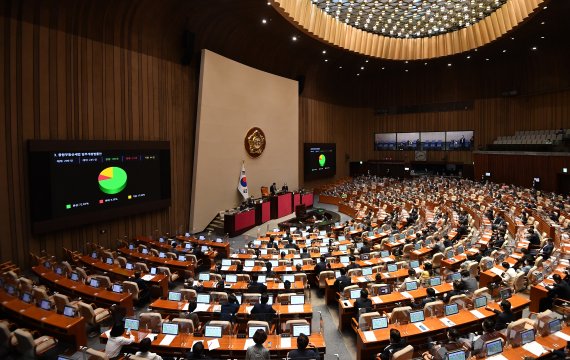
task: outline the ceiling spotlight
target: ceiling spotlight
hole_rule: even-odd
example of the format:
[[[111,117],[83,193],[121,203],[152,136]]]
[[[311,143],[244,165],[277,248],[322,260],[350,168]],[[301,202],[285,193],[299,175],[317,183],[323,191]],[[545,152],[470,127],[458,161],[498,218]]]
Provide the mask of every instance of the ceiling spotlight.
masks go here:
[[[542,36],[539,38],[544,39],[545,39],[545,36]]]
[[[425,61],[424,66],[427,66],[429,64],[426,62]]]
[[[545,10],[549,7],[547,6],[545,6],[544,5],[543,10]]]
[[[266,19],[262,19],[262,24],[266,24],[267,22],[267,20]]]
[[[469,59],[472,57],[469,55],[468,54],[466,58]]]
[[[356,76],[360,76],[360,73],[357,73]]]
[[[507,51],[508,50],[504,49],[503,48],[502,53],[506,53]]]
[[[385,67],[380,68],[383,70],[385,70]]]
[[[292,41],[297,41],[297,37],[296,36],[292,36]]]
[[[322,54],[326,54],[326,50],[324,50],[323,49]]]
[[[450,63],[448,63],[447,66],[450,67],[453,65]]]
[[[511,40],[515,40],[515,37],[511,37]]]
[[[405,68],[405,72],[408,72],[410,70],[406,69]]]
[[[536,45],[535,47],[534,45],[531,49],[534,51],[538,50],[537,49]]]
[[[360,66],[362,67],[359,69],[364,70],[365,69],[364,66]]]
[[[365,59],[365,63],[368,63],[369,62],[368,58],[366,61]]]
[[[410,62],[406,60],[405,63],[406,64],[408,64]]]
[[[487,58],[484,60],[488,61],[491,59]]]
[[[542,20],[541,25],[543,25],[547,22],[543,21]]]
[[[328,62],[328,59],[323,60],[326,62]]]
[[[339,69],[342,69],[344,67],[340,66],[339,65]]]
[[[268,0],[267,5],[271,5],[271,2],[269,1]]]

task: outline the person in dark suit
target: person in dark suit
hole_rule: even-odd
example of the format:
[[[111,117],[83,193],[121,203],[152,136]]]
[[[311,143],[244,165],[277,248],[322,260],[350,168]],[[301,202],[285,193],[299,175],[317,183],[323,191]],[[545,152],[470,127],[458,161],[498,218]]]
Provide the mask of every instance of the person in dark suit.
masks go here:
[[[356,299],[354,306],[356,310],[357,315],[360,309],[366,309],[367,312],[372,310],[372,302],[368,297],[368,292],[366,289],[362,289],[360,293],[360,298]]]
[[[251,311],[251,315],[253,315],[254,319],[261,321],[266,321],[271,322],[276,313],[275,309],[270,305],[268,303],[269,297],[267,293],[263,293],[260,299],[260,303],[254,304],[253,308]]]
[[[270,187],[270,191],[271,195],[275,195],[277,192],[277,187],[275,181]]]
[[[236,318],[236,315],[240,307],[240,305],[235,295],[229,293],[227,301],[221,304],[220,316],[220,320],[234,322]]]
[[[350,262],[349,265],[346,266],[346,269],[347,271],[351,269],[360,268],[360,265],[359,265],[355,262],[356,260],[354,256],[350,256],[349,258]]]
[[[304,247],[301,252],[300,257],[302,259],[310,258],[310,254],[308,252],[306,247]]]
[[[367,254],[371,252],[370,247],[367,241],[365,241],[364,240],[363,245],[360,250],[360,254]]]
[[[426,289],[427,297],[423,299],[422,300],[419,307],[422,308],[424,308],[426,304],[430,302],[437,301],[436,292],[434,288],[430,287]]]
[[[258,275],[256,274],[252,274],[251,276],[251,280],[248,286],[248,292],[257,293],[262,293],[262,294],[267,292],[267,288],[265,284],[261,283],[258,282]]]
[[[317,277],[318,279],[318,277],[321,272],[326,270],[326,257],[322,255],[320,258],[320,260],[315,266],[314,270]]]
[[[290,351],[287,358],[291,360],[310,360],[308,359],[320,360],[320,355],[318,351],[314,345],[310,344],[308,336],[304,334],[300,334],[297,338],[297,349]],[[307,349],[307,346],[311,347],[311,349]]]
[[[390,332],[390,338],[389,336],[390,341],[389,345],[380,353],[376,357],[377,360],[389,360],[392,358],[393,354],[407,346],[405,339],[402,339],[399,330],[395,329],[391,329]]]
[[[345,287],[350,286],[352,282],[351,283],[351,278],[346,275],[346,269],[342,268],[339,271],[341,275],[335,281],[334,285],[340,293],[342,293]]]
[[[286,249],[297,249],[298,251],[299,247],[295,244],[294,244],[292,239],[289,239],[287,244],[285,246]]]
[[[555,298],[559,298],[565,300],[570,300],[570,284],[562,279],[562,277],[558,274],[554,274],[552,277],[555,283],[552,287],[546,286],[547,291],[548,289],[548,295],[540,300],[539,309],[540,312],[545,311],[548,309],[551,309]]]
[[[540,245],[540,238],[538,234],[534,231],[534,227],[532,225],[528,230],[527,240],[529,241],[530,245],[531,245],[536,247]]]
[[[501,311],[495,309],[489,308],[487,305],[485,308],[486,310],[494,312],[497,316],[495,324],[495,330],[499,331],[505,329],[509,323],[513,322],[514,316],[511,310],[511,305],[509,301],[505,299],[501,301],[500,305]]]
[[[443,301],[446,303],[448,303],[452,296],[464,294],[465,292],[463,289],[463,284],[461,280],[455,280],[453,283],[453,290],[452,290],[444,294]]]
[[[266,269],[265,273],[266,277],[267,278],[271,278],[275,277],[275,273],[272,269],[272,263],[268,261],[268,262],[265,263]]]
[[[284,192],[287,192],[288,190],[288,186],[285,182],[284,185],[283,185],[281,190]]]
[[[147,285],[146,281],[145,281],[141,278],[141,274],[140,271],[135,271],[134,276],[133,283],[134,281],[137,285],[139,290],[138,301],[138,305],[143,305],[149,302],[150,298],[150,292]]]
[[[544,260],[548,260],[549,258],[552,254],[554,250],[554,242],[552,238],[548,238],[546,244],[540,250],[538,254],[538,256],[542,256]]]

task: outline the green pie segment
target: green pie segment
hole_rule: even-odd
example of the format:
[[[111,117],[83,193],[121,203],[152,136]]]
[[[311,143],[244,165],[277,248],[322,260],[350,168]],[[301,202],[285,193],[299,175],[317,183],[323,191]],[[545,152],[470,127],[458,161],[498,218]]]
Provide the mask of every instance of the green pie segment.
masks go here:
[[[98,178],[99,187],[101,191],[107,194],[111,195],[116,194],[122,191],[126,187],[127,181],[127,174],[122,168],[118,167],[108,167],[101,171]]]

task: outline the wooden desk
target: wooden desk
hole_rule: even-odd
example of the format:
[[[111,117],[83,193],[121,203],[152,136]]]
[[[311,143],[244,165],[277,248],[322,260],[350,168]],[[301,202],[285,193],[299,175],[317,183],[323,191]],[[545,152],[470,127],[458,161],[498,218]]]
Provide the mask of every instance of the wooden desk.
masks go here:
[[[427,247],[423,247],[418,250],[412,250],[410,253],[410,259],[414,260],[415,259],[420,260],[432,254],[433,250],[433,249]]]
[[[148,246],[164,252],[172,252],[173,250],[171,243],[174,240],[164,240],[163,242],[155,240],[149,237],[142,237],[140,236],[136,238],[137,242]],[[213,250],[204,253],[205,257],[211,259],[215,259],[218,254],[218,249],[223,249],[224,246],[213,247],[213,244],[225,244],[229,247],[229,243],[225,242],[217,243],[219,242],[206,240],[201,241],[194,238],[197,244],[210,246]],[[180,244],[178,244],[175,249],[178,253],[186,255],[190,251]],[[191,238],[187,238],[180,236],[176,238],[177,242],[184,241],[188,243],[192,243]],[[180,240],[182,239],[190,239],[188,240]]]
[[[538,357],[540,359],[544,358],[548,358],[551,354],[551,349],[556,350],[563,350],[566,345],[566,341],[561,338],[554,335],[549,335],[544,337],[536,336],[535,341],[544,347],[547,351],[547,352]],[[509,347],[504,349],[501,355],[508,359],[521,359],[530,358],[534,359],[537,358],[536,356],[522,347]],[[570,335],[570,328],[566,327],[561,330],[564,334]]]
[[[437,318],[426,318],[423,324],[430,330],[423,332],[414,324],[410,324],[390,325],[389,328],[366,332],[369,334],[374,334],[376,340],[372,341],[368,341],[363,331],[359,329],[357,333],[357,360],[369,359],[374,355],[381,351],[389,342],[389,332],[391,328],[395,328],[399,330],[403,337],[407,338],[408,344],[414,345],[418,345],[425,342],[428,337],[435,339],[444,337],[448,327]],[[446,317],[457,325],[453,326],[461,331],[473,331],[481,328],[482,319],[478,318],[468,310],[462,309],[458,314]],[[512,311],[520,314],[522,311],[530,302],[529,300],[517,295],[513,295],[509,300],[512,305]],[[488,311],[483,308],[479,308],[478,311],[486,318],[495,316],[494,312]],[[490,308],[498,309],[499,305],[495,303],[489,303]]]
[[[407,292],[401,292],[395,291],[389,294],[372,297],[369,298],[372,300],[372,307],[374,311],[385,312],[391,312],[395,308],[397,303],[402,303],[402,307],[427,297],[426,288],[417,288],[419,289]],[[356,316],[354,305],[355,301],[353,298],[348,300],[338,300],[339,320],[339,329],[341,331],[349,326],[352,318]],[[434,287],[438,295],[444,294],[452,290],[453,288],[451,283],[446,283]],[[407,293],[410,297],[403,295]]]
[[[87,346],[87,339],[85,327],[85,321],[83,317],[72,318],[58,314],[53,311],[47,311],[39,308],[34,305],[26,303],[8,294],[0,289],[0,307],[5,315],[17,322],[33,329],[38,329],[41,333],[53,336],[57,338],[61,338],[72,343],[76,350],[81,346]]]
[[[100,272],[108,276],[112,279],[122,281],[132,281],[134,278],[135,270],[129,270],[121,268],[118,264],[110,265],[99,260],[86,255],[84,255],[78,258],[82,263],[93,270]],[[151,284],[159,286],[162,291],[162,296],[165,297],[168,295],[168,283],[169,281],[166,275],[158,274],[152,277],[149,281]],[[148,274],[141,273],[141,276],[150,275]]]
[[[248,292],[248,287],[249,283],[244,281],[229,284],[224,282],[225,285],[232,285],[229,287],[224,286],[224,288],[219,290],[216,289],[217,282],[211,281],[203,281],[202,284],[206,292],[217,291]],[[304,285],[302,281],[296,281],[291,283],[291,289],[284,289],[284,283],[270,281],[266,283],[268,293],[291,292],[300,291],[304,291]]]
[[[31,269],[39,278],[41,283],[45,284],[51,289],[57,290],[74,297],[80,296],[89,302],[93,302],[99,306],[108,308],[115,304],[125,309],[126,315],[130,316],[134,315],[132,294],[127,292],[121,293],[117,293],[104,289],[94,288],[81,282],[77,282],[63,276],[61,276],[43,266],[36,266]]]
[[[229,213],[224,213],[224,233],[228,233],[230,237],[234,237],[240,235],[256,226],[256,208],[251,208],[241,211],[233,211]]]
[[[162,345],[160,344],[166,335],[160,334],[152,334],[153,339],[152,344],[151,351],[163,355],[175,355],[186,354],[196,341],[203,341],[206,350],[210,347],[209,343],[214,338],[195,337],[191,334],[178,334],[169,345]],[[220,347],[211,351],[211,356],[230,358],[244,358],[246,349],[245,347],[247,339],[226,335],[221,338],[217,339]],[[264,344],[270,350],[272,357],[279,358],[284,358],[289,351],[297,348],[296,338],[291,336],[291,346],[286,347],[281,345],[281,336],[277,335],[269,335]],[[323,334],[315,333],[309,336],[309,341],[316,346],[321,355],[326,353],[326,344]],[[132,333],[135,339],[134,344],[136,345],[149,334],[141,331],[133,331]],[[107,333],[102,333],[100,337],[101,343],[106,343],[108,338]]]

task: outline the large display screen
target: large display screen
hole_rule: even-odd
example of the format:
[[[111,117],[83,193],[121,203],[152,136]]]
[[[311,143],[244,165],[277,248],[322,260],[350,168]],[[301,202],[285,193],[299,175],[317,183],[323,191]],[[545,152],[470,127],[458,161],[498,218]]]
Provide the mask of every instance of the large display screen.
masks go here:
[[[421,145],[423,150],[445,150],[445,132],[421,132]]]
[[[397,142],[396,137],[396,133],[378,133],[380,134],[375,134],[375,149],[378,150],[396,150]]]
[[[304,143],[304,177],[306,180],[331,177],[336,174],[336,144],[330,143],[323,143],[319,144],[313,143]]]
[[[420,132],[412,132],[410,133],[397,133],[398,150],[419,150],[420,142]]]
[[[474,131],[447,131],[446,134],[446,150],[473,150],[474,135]]]
[[[168,142],[128,142],[106,141],[29,141],[29,177],[32,226],[34,232],[39,233],[111,219],[170,206],[170,154]]]

